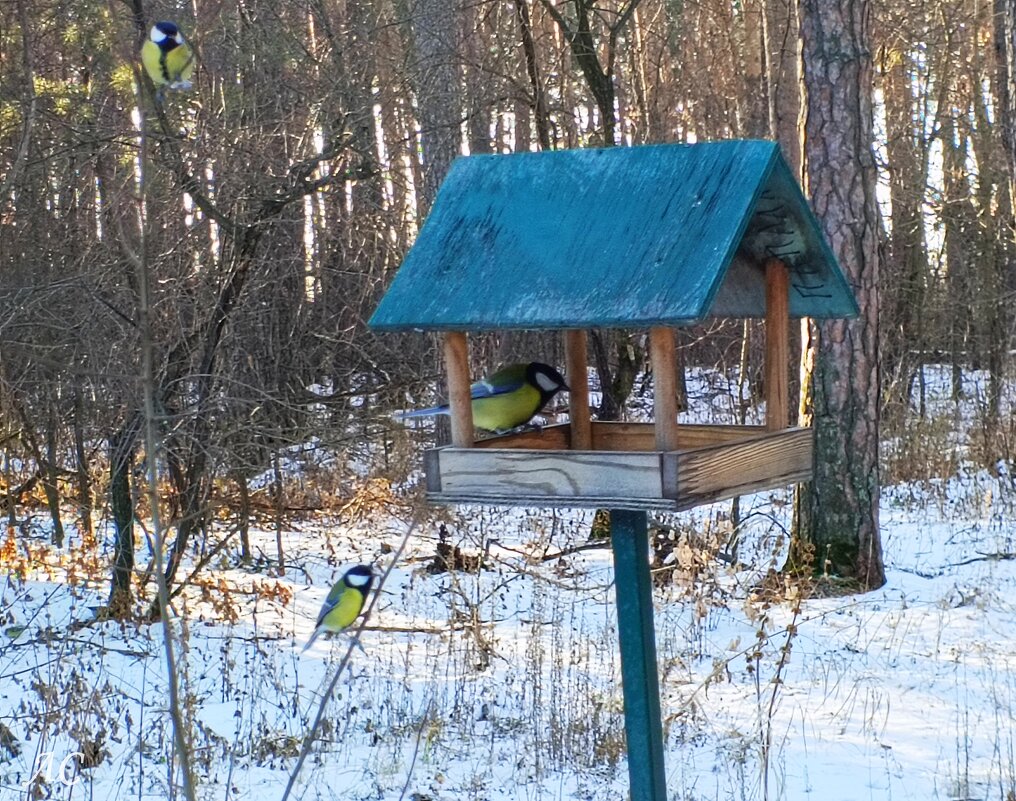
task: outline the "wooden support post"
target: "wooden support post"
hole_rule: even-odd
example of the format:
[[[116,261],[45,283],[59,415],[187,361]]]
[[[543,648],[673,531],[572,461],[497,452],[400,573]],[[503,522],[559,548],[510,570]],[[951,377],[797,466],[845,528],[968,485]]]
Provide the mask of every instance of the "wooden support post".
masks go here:
[[[787,266],[778,259],[770,259],[765,263],[766,279],[766,289],[765,356],[764,375],[766,394],[766,427],[769,432],[788,428],[789,402],[789,274]]]
[[[649,565],[648,521],[646,511],[615,510],[610,511],[615,587],[621,659],[627,753],[631,801],[665,801],[666,794],[662,731],[652,601],[652,586]]]
[[[656,450],[669,451],[678,449],[676,348],[674,330],[667,327],[655,327],[650,329],[650,353],[653,372],[654,392],[654,412],[656,443]]]
[[[571,434],[571,449],[576,450],[592,450],[592,436],[588,386],[587,347],[586,333],[582,330],[565,330],[566,380],[569,386],[569,415]]]
[[[448,397],[450,413],[452,444],[457,447],[471,447],[473,443],[473,422],[471,404],[471,385],[468,356],[468,343],[466,335],[461,332],[447,332],[444,336],[444,356],[448,381]]]

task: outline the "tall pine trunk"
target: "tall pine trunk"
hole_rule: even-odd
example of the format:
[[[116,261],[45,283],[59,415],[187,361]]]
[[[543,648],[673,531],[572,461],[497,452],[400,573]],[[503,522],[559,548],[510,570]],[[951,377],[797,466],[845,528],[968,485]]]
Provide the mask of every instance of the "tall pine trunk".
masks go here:
[[[885,580],[879,529],[879,404],[878,326],[879,224],[875,193],[876,173],[873,151],[872,71],[869,3],[864,0],[844,0],[838,4],[820,0],[802,0],[799,7],[802,54],[805,177],[807,192],[833,251],[856,293],[861,312],[857,319],[825,321],[817,324],[816,358],[812,386],[812,410],[815,433],[815,476],[808,502],[802,504],[797,533],[814,543],[817,569],[856,580],[864,589],[881,586]]]

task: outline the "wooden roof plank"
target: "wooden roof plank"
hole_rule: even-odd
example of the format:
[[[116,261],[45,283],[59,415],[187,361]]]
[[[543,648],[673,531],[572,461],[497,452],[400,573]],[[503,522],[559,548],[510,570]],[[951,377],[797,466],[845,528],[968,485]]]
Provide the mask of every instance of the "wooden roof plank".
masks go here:
[[[690,145],[661,145],[467,157],[456,160],[416,241],[369,324],[380,330],[487,330],[499,328],[551,329],[688,325],[710,316],[764,316],[764,279],[759,260],[783,253],[791,270],[791,316],[838,317],[856,315],[856,303],[777,147],[773,142],[740,140]]]

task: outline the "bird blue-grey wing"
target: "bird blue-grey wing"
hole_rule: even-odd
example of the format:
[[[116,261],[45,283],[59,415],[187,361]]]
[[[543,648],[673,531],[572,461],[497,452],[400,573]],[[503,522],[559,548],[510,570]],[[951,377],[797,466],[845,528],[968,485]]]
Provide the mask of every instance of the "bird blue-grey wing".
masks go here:
[[[471,384],[471,399],[475,400],[509,393],[515,391],[525,383],[525,380],[514,381],[510,383],[495,385],[484,380]]]
[[[322,605],[322,607],[315,625],[320,626],[322,622],[327,615],[338,603],[345,589],[341,581],[333,586]]]
[[[493,374],[472,384],[470,388],[471,401],[494,397],[511,393],[526,385],[527,381],[525,364],[513,364],[499,370]],[[397,419],[404,419],[449,414],[449,407],[447,403],[437,406],[423,409],[400,412],[395,415]]]
[[[424,409],[401,411],[395,414],[396,419],[403,419],[432,416],[450,413],[447,405],[436,406]]]
[[[495,386],[485,381],[479,381],[471,384],[471,400],[493,397],[509,393],[519,388],[525,382],[518,382],[510,384]],[[404,419],[449,414],[450,409],[447,403],[438,406],[421,409],[397,412],[395,416],[399,419]]]

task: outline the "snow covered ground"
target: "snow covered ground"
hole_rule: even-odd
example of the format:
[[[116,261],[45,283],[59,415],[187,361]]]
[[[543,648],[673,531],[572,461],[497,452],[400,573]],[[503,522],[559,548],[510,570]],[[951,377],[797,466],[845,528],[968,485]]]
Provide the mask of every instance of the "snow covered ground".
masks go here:
[[[673,799],[1014,799],[1016,790],[1016,488],[1008,474],[964,468],[950,479],[884,488],[881,523],[889,583],[876,593],[801,599],[767,572],[781,561],[789,509],[783,492],[743,500],[749,522],[739,544],[736,570],[715,556],[717,534],[727,503],[669,518],[681,536],[654,593],[669,792]],[[322,736],[298,778],[292,798],[397,801],[623,799],[627,783],[610,551],[599,547],[547,558],[586,542],[590,517],[585,513],[470,508],[432,514],[418,526],[383,589],[370,624],[327,706]],[[0,724],[0,796],[2,800],[29,798],[25,785],[34,777],[46,781],[42,798],[170,798],[177,777],[167,703],[161,627],[88,622],[107,594],[103,555],[79,548],[70,555],[50,552],[42,529],[29,548],[22,536],[2,551],[2,610],[6,632],[0,639]],[[200,799],[280,799],[326,684],[349,644],[322,639],[301,655],[327,587],[352,562],[388,565],[414,514],[397,492],[333,519],[305,520],[286,531],[287,572],[241,568],[230,555],[208,566],[198,587],[179,600],[176,627],[182,646],[180,676]],[[454,544],[487,562],[481,572],[428,572],[443,521]],[[274,554],[275,531],[252,532],[256,550]]]

